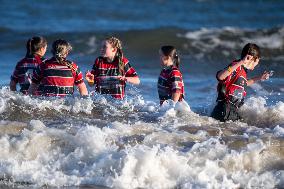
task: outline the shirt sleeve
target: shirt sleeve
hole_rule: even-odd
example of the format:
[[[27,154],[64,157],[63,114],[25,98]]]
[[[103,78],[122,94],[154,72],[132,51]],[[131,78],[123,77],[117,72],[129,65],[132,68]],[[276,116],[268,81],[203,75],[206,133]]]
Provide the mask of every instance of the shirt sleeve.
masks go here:
[[[178,70],[173,70],[171,73],[170,78],[171,84],[172,82],[172,87],[171,89],[172,93],[181,92],[183,84],[182,77],[182,75],[180,71]]]
[[[75,84],[76,86],[84,82],[83,75],[79,67],[74,63],[73,62],[73,66],[76,70],[75,77],[74,85]]]
[[[11,80],[12,80],[17,83],[19,82],[20,67],[21,62],[18,62],[15,67],[13,74],[11,76]]]
[[[125,76],[128,77],[138,77],[137,73],[133,67],[132,67],[127,59],[124,59],[125,64],[124,68]]]

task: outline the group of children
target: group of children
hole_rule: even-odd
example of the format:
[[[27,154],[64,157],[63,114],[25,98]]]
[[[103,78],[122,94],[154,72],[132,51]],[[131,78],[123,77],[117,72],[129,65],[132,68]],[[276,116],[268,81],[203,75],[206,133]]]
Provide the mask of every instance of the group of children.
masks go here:
[[[73,47],[65,40],[59,39],[53,42],[52,47],[52,58],[48,59],[43,58],[47,48],[47,40],[42,37],[35,36],[28,40],[26,45],[27,51],[26,56],[18,62],[11,77],[10,86],[11,91],[16,91],[17,82],[20,86],[20,91],[24,94],[51,96],[59,96],[63,97],[74,93],[74,86],[76,86],[82,96],[88,95],[88,91],[84,81],[83,75],[76,63],[66,59]],[[224,69],[217,72],[217,79],[219,83],[217,88],[218,92],[217,104],[212,113],[212,117],[221,121],[234,120],[240,119],[237,109],[243,104],[246,93],[246,87],[260,80],[264,80],[269,78],[269,73],[265,72],[260,76],[247,80],[247,70],[253,70],[260,60],[260,51],[257,45],[249,43],[242,49],[241,59],[233,61],[229,66]],[[117,99],[123,99],[125,94],[125,87],[127,82],[133,84],[138,85],[140,81],[135,69],[131,66],[128,60],[124,55],[122,49],[121,41],[114,37],[108,37],[102,43],[100,55],[95,61],[92,70],[86,72],[85,77],[90,87],[94,86],[96,91],[101,94],[107,94]],[[160,62],[163,68],[158,79],[158,92],[161,106],[166,100],[181,101],[184,99],[184,86],[182,74],[179,68],[180,62],[180,58],[174,46],[162,46],[160,50]]]

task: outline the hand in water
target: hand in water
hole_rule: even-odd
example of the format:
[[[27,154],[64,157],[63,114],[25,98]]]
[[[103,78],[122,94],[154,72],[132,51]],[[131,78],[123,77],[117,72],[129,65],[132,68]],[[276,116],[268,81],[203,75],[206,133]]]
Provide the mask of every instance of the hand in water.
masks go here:
[[[94,75],[89,71],[87,71],[85,75],[85,79],[89,82],[87,83],[94,83]]]
[[[268,71],[270,72],[266,71],[261,75],[261,79],[260,77],[261,81],[268,80],[270,76],[271,77],[273,75],[273,71]]]

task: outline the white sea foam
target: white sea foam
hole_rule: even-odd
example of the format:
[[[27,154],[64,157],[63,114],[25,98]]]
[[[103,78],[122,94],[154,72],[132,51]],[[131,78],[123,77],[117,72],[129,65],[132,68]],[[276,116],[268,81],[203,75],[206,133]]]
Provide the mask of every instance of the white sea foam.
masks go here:
[[[202,28],[198,30],[192,31],[188,31],[186,34],[182,35],[179,34],[178,37],[190,39],[189,45],[190,45],[192,49],[198,49],[198,53],[192,54],[190,55],[200,59],[206,56],[212,56],[212,51],[214,54],[214,56],[219,56],[221,55],[227,57],[233,55],[237,49],[241,49],[245,44],[250,43],[254,43],[258,44],[261,48],[266,49],[275,50],[283,50],[284,45],[283,41],[284,37],[284,29],[283,27],[273,31],[262,30],[262,31],[247,29],[241,29],[233,27],[225,27],[221,28]],[[267,57],[277,61],[283,59],[281,52],[277,56]],[[214,53],[217,49],[219,54]]]
[[[266,181],[269,176],[271,187],[278,183],[273,172],[260,173],[260,177],[256,177],[257,172],[262,170],[264,162],[260,153],[266,146],[262,143],[256,143],[251,145],[239,152],[235,151],[230,151],[226,145],[218,142],[220,140],[211,138],[200,143],[196,143],[189,151],[183,152],[172,148],[173,143],[168,143],[170,146],[164,147],[159,145],[143,144],[137,144],[134,146],[125,146],[125,149],[119,150],[115,142],[120,137],[128,133],[122,133],[114,127],[101,129],[93,126],[82,127],[75,135],[70,135],[65,131],[47,128],[39,121],[34,120],[30,124],[30,130],[26,129],[21,135],[21,137],[2,136],[0,140],[2,150],[1,157],[1,172],[18,182],[22,181],[34,183],[38,185],[49,184],[47,185],[55,186],[89,184],[101,184],[112,187],[127,188],[145,187],[146,188],[171,188],[177,186],[181,186],[182,188],[193,187],[217,188],[221,187],[225,188],[246,187],[252,184],[257,187],[263,184],[262,180]],[[131,125],[124,125],[125,129],[129,129]],[[170,132],[166,135],[172,135]]]
[[[250,97],[250,98],[246,100],[246,102],[242,108],[241,109],[241,113],[245,120],[246,121],[251,124],[256,125],[267,127],[274,127],[279,124],[282,125],[284,124],[284,103],[280,101],[280,102],[276,103],[276,105],[270,107],[266,105],[266,100],[262,97]]]
[[[235,122],[221,123],[211,118],[194,113],[185,101],[175,104],[170,101],[161,107],[154,102],[145,100],[140,96],[132,97],[120,102],[110,100],[106,97],[100,95],[85,99],[76,98],[64,99],[33,98],[10,92],[3,88],[0,92],[0,99],[3,99],[5,106],[3,113],[17,114],[18,105],[33,108],[25,113],[32,116],[34,109],[45,115],[47,109],[59,113],[52,114],[55,120],[44,119],[31,119],[27,122],[5,121],[0,121],[0,178],[10,179],[11,183],[20,182],[30,183],[37,187],[45,185],[54,186],[102,185],[115,188],[171,188],[175,187],[186,188],[237,188],[262,187],[266,188],[281,186],[284,181],[283,173],[275,167],[283,162],[282,149],[261,136],[268,136],[275,141],[280,141],[276,138],[283,137],[284,108],[283,101],[267,107],[264,97],[249,97],[242,109],[245,119],[249,123]],[[69,121],[56,120],[57,114]],[[262,129],[258,126],[265,126],[269,128]],[[7,109],[13,105],[14,109]]]

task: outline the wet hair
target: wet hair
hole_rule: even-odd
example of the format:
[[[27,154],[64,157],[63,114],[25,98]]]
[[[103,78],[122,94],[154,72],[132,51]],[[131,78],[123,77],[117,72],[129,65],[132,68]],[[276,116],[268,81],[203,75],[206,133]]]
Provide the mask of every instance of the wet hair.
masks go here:
[[[76,71],[74,67],[72,66],[72,62],[67,60],[66,59],[67,54],[72,50],[72,48],[71,44],[67,42],[68,41],[61,39],[57,39],[59,40],[54,41],[52,45],[52,49],[51,51],[54,57],[57,61],[59,63],[64,65],[68,67],[74,71]]]
[[[250,55],[254,57],[254,59],[260,58],[260,48],[255,44],[252,43],[248,43],[243,47],[241,55],[241,59],[243,59],[246,55]]]
[[[163,46],[161,47],[161,51],[165,57],[166,56],[167,56],[171,57],[176,67],[179,68],[180,62],[180,58],[175,47],[174,46],[166,45],[167,46]]]
[[[44,38],[40,36],[35,36],[31,38],[27,41],[26,46],[26,57],[33,55],[37,52],[42,48],[46,46],[47,44],[47,40]]]
[[[118,63],[119,73],[120,75],[124,75],[124,64],[122,60],[123,58],[122,44],[120,40],[118,38],[114,37],[109,37],[105,39],[112,47],[117,49],[116,57],[118,58]]]

